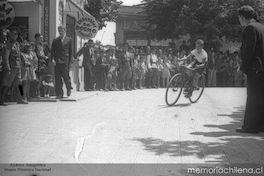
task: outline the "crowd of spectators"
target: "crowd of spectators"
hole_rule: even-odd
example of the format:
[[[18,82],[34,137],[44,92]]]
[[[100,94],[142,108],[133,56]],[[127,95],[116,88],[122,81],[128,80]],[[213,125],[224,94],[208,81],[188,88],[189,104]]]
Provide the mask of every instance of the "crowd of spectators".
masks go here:
[[[90,70],[88,75],[84,75],[85,91],[100,90],[110,91],[113,90],[130,90],[146,88],[164,88],[167,86],[171,76],[178,72],[179,64],[183,64],[178,59],[183,57],[189,53],[188,47],[184,41],[182,44],[179,51],[176,51],[168,47],[166,48],[152,47],[148,46],[144,48],[142,47],[136,47],[130,46],[126,43],[118,47],[111,47],[107,49],[103,46],[93,45],[93,41],[89,40],[89,47],[86,43],[83,48],[77,54],[76,58],[83,54],[86,47],[92,53],[89,58],[85,54],[83,58],[83,63],[89,63]],[[215,52],[212,50],[208,52],[208,62],[206,65],[207,82],[206,86],[211,87],[243,87],[245,83],[245,76],[240,70],[241,59],[238,52],[230,53],[229,51],[223,52]],[[89,82],[87,86],[85,82]],[[85,78],[89,76],[88,80]]]
[[[0,104],[4,106],[6,101],[16,101],[20,104],[28,104],[28,100],[35,98],[41,97],[48,97],[47,93],[44,91],[47,86],[45,77],[50,76],[52,72],[49,70],[50,60],[50,50],[47,44],[43,43],[43,37],[40,33],[35,34],[35,41],[31,42],[27,40],[27,32],[26,28],[13,26],[8,29],[1,30],[0,41],[1,44],[0,49]],[[55,85],[48,84],[51,88]]]
[[[178,51],[168,47],[164,48],[154,47],[133,47],[125,43],[117,47],[106,47],[94,44],[93,40],[89,40],[75,55],[75,61],[79,61],[79,56],[83,55],[82,67],[84,68],[84,90],[87,91],[101,90],[105,91],[124,90],[131,90],[147,88],[165,88],[168,84],[171,77],[178,72],[180,63],[178,59],[183,57],[189,54],[191,48],[187,46],[184,40]],[[38,97],[49,97],[53,89],[56,85],[52,76],[50,69],[51,60],[50,59],[50,50],[48,45],[43,42],[43,36],[40,34],[35,34],[35,42],[28,42],[25,37],[27,33],[26,29],[21,29],[12,29],[9,36],[2,31],[1,34],[0,80],[1,78],[0,92],[1,104],[4,104],[3,99],[7,94],[10,101],[16,101],[19,103],[27,104],[28,100]],[[245,76],[240,70],[241,59],[238,52],[230,53],[229,51],[223,52],[216,52],[212,50],[208,51],[208,61],[206,70],[208,87],[241,87],[245,85]],[[19,94],[14,94],[14,87],[12,84],[6,91],[3,82],[5,74],[5,63],[3,50],[10,42],[17,43],[19,48],[14,54],[20,53],[20,57],[19,74],[17,74]],[[17,32],[18,37],[14,41],[10,40],[11,36]]]

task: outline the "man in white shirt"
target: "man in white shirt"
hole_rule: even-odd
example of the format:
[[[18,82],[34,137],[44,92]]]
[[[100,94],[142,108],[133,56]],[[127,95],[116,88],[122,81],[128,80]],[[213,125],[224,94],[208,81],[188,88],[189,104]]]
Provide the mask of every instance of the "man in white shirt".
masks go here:
[[[158,87],[156,85],[158,74],[158,58],[156,54],[156,50],[157,49],[153,48],[152,47],[151,52],[147,57],[147,63],[149,75],[149,85],[148,83],[149,88],[154,88]]]
[[[189,79],[189,84],[190,88],[188,92],[185,96],[186,98],[190,98],[192,95],[193,90],[196,85],[197,85],[197,81],[202,73],[204,72],[206,62],[208,61],[208,56],[206,52],[203,48],[204,44],[204,41],[200,39],[199,39],[195,42],[196,46],[196,49],[192,50],[190,54],[182,59],[179,60],[185,60],[194,56],[195,60],[190,63],[187,67],[190,68],[191,72],[191,74],[187,72],[190,78]]]

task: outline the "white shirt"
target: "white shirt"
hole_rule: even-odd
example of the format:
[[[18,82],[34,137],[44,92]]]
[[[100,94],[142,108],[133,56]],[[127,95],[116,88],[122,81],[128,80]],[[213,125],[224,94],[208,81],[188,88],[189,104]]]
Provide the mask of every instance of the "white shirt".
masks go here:
[[[156,55],[151,53],[151,54],[147,56],[147,61],[149,69],[150,68],[157,68],[157,65],[158,59]],[[152,63],[151,65],[151,61],[152,59]]]
[[[62,36],[64,37],[59,37],[61,38],[61,42],[62,44],[66,35]]]
[[[198,49],[195,49],[191,51],[191,53],[194,57],[195,55],[196,60],[200,62],[201,63],[203,63],[203,59],[205,59],[205,62],[208,61],[208,55],[204,49],[202,49],[202,50],[199,54],[197,50]]]

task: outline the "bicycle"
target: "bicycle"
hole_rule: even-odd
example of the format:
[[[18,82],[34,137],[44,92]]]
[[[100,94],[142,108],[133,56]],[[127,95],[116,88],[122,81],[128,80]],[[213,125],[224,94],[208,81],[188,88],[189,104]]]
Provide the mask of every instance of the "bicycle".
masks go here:
[[[167,86],[165,98],[167,106],[172,106],[176,104],[179,99],[182,92],[183,90],[183,94],[186,95],[188,92],[189,87],[187,83],[188,83],[187,75],[186,70],[194,70],[184,65],[180,65],[180,73],[175,74],[170,80],[168,85]],[[205,84],[205,79],[206,81],[205,75],[203,72],[200,76],[198,81],[197,82],[197,86],[195,87],[194,88],[192,96],[189,99],[191,103],[196,103],[200,98],[204,90]]]

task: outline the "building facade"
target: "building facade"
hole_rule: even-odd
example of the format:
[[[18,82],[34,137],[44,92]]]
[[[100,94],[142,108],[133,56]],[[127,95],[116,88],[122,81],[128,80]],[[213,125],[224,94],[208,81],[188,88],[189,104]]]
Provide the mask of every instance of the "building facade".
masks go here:
[[[155,40],[152,40],[148,39],[144,33],[144,25],[146,25],[144,20],[144,16],[141,12],[143,11],[143,8],[139,5],[135,5],[137,6],[122,6],[118,14],[118,16],[116,22],[116,26],[115,41],[116,45],[119,45],[125,42],[132,46],[144,47],[145,46],[165,47],[169,46],[174,48],[177,52],[178,51],[180,46],[182,43],[182,41],[187,41],[188,46],[192,46],[195,44],[192,44],[188,43],[191,36],[187,35],[182,36],[178,39],[171,39],[159,41]],[[231,52],[238,51],[241,44],[239,43],[226,42],[222,42],[222,47],[217,49],[224,52],[228,50]]]
[[[84,3],[87,1],[83,0],[8,0],[4,1],[2,0],[0,5],[4,3],[9,4],[12,6],[15,13],[15,17],[14,18],[9,26],[16,26],[27,30],[27,40],[33,42],[35,41],[34,35],[37,33],[42,33],[44,37],[44,41],[51,46],[53,39],[59,36],[58,30],[58,26],[62,25],[66,26],[67,30],[67,36],[72,37],[73,41],[74,54],[80,49],[87,40],[88,39],[83,39],[76,34],[75,29],[75,25],[77,20],[82,17],[86,17],[93,18],[90,14],[83,9]],[[81,66],[82,59],[81,57],[79,63],[75,63],[71,71],[71,75],[72,81],[78,88],[78,84],[83,82],[83,70],[78,68],[80,64]],[[76,80],[79,76],[80,81]],[[50,68],[52,73],[53,68]]]
[[[116,26],[115,41],[116,45],[119,45],[125,42],[132,46],[142,47],[149,46],[153,46],[162,47],[169,46],[169,42],[172,40],[165,40],[159,41],[155,40],[151,40],[147,38],[144,32],[144,25],[146,25],[143,14],[141,14],[143,8],[139,6],[122,6],[118,14],[118,16],[116,22]]]

